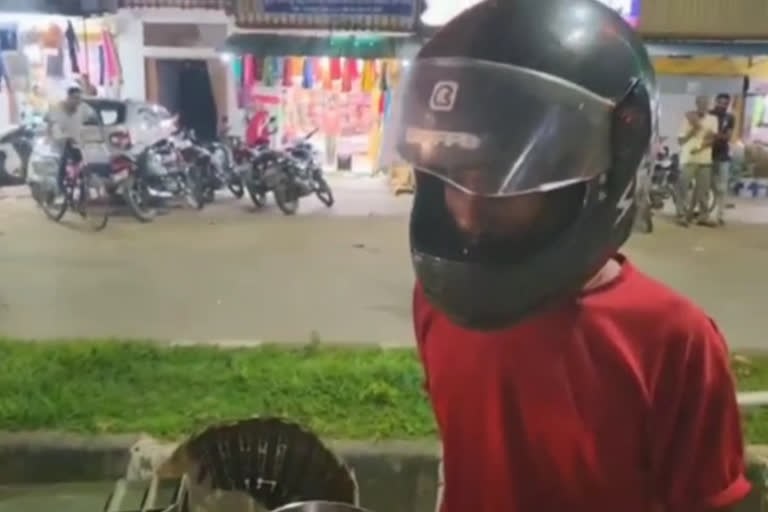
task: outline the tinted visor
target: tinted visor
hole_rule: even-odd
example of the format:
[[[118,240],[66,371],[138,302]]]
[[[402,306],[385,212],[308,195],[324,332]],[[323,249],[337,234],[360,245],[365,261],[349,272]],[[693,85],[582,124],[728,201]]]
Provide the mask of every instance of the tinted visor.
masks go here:
[[[611,128],[614,103],[574,84],[550,75],[524,68],[463,58],[436,58],[415,61],[398,88],[384,133],[380,165],[385,168],[405,164],[434,175],[470,194],[490,196],[506,196],[553,189],[588,180],[607,170],[611,162]]]

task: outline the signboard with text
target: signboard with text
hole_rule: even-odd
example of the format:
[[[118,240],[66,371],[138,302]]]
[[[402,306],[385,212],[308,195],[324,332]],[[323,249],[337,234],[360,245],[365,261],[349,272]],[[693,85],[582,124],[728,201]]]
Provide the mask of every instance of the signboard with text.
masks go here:
[[[230,0],[228,11],[235,16],[236,25],[241,28],[310,29],[365,31],[414,32],[421,0],[261,0],[257,2],[252,0]]]
[[[443,25],[463,11],[479,3],[482,0],[427,0],[427,7],[422,15],[421,20],[425,25],[433,27],[438,27]],[[615,10],[629,23],[633,26],[637,25],[640,14],[641,0],[597,0]]]
[[[414,0],[264,0],[264,12],[268,14],[293,14],[316,15],[377,15],[410,17],[414,15]]]

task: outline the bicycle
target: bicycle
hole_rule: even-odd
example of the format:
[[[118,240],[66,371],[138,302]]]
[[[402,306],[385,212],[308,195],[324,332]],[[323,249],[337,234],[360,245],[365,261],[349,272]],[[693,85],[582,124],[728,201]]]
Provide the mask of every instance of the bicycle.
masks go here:
[[[60,222],[66,213],[70,209],[78,213],[88,224],[92,230],[97,231],[103,230],[108,223],[110,211],[109,198],[104,180],[90,171],[84,162],[80,150],[71,140],[65,144],[64,151],[66,161],[64,172],[58,175],[56,181],[45,190],[40,191],[36,197],[46,216],[56,222]]]

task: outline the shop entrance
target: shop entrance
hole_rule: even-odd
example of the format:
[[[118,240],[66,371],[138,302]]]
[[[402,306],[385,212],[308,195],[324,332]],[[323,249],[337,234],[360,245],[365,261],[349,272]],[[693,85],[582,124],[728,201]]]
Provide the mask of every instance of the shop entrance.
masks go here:
[[[205,140],[211,140],[216,137],[218,116],[214,88],[209,70],[209,63],[205,60],[173,59],[153,59],[155,68],[155,87],[148,87],[148,90],[155,89],[155,101],[179,116],[179,126],[194,130],[198,138]]]

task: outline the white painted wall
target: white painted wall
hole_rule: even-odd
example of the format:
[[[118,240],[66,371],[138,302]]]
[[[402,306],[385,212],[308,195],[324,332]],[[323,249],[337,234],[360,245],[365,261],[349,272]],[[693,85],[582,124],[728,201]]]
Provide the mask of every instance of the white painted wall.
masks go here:
[[[215,48],[144,47],[143,43],[144,33],[144,23],[189,23],[226,24],[228,34],[234,30],[234,22],[222,11],[196,9],[153,8],[155,9],[121,9],[117,16],[117,29],[116,42],[123,69],[124,81],[122,97],[146,101],[146,88],[145,57],[170,59],[205,59],[221,57]],[[236,87],[232,73],[227,73],[228,103],[228,115],[233,126],[233,132],[239,134],[244,130],[239,121],[242,115],[237,112]]]

